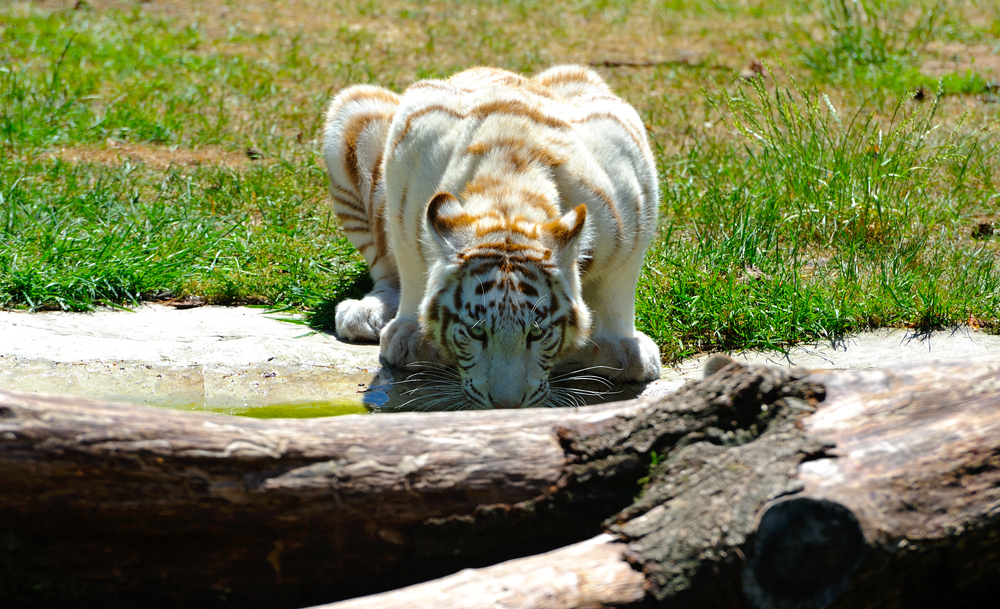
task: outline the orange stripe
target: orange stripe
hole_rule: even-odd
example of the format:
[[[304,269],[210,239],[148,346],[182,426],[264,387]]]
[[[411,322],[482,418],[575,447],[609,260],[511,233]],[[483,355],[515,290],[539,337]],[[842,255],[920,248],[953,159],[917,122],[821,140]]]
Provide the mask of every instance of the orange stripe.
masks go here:
[[[411,113],[407,117],[403,128],[394,141],[392,147],[393,153],[407,136],[411,128],[414,120],[426,114],[433,112],[442,112],[450,115],[457,119],[464,119],[465,115],[448,107],[439,105],[435,105],[422,108]]]
[[[472,247],[475,249],[493,249],[505,251],[535,251],[544,254],[550,253],[550,250],[532,245],[528,244],[517,244],[508,240],[503,242],[491,242],[478,244]]]
[[[511,191],[510,184],[503,178],[493,175],[484,174],[476,176],[471,181],[467,183],[461,198],[465,199],[477,194],[484,194],[496,190],[504,190],[508,195]]]
[[[421,89],[432,89],[451,92],[472,92],[474,89],[468,89],[456,86],[455,84],[439,80],[422,80],[411,84],[406,88],[406,92]]]
[[[358,193],[347,189],[333,181],[332,176],[330,182],[331,189],[335,189],[343,195],[353,201],[355,201],[360,204]]]
[[[549,219],[559,216],[559,209],[544,195],[535,191],[524,188],[514,188],[504,177],[488,174],[481,174],[466,184],[459,196],[460,199],[465,200],[477,195],[516,199],[519,203],[527,204],[544,211]]]
[[[357,147],[357,141],[361,134],[370,123],[375,121],[386,122],[391,122],[393,115],[384,113],[371,112],[351,116],[344,128],[342,137],[343,147],[343,167],[345,172],[352,181],[357,192],[361,192],[361,182],[358,170]]]
[[[493,100],[474,107],[467,115],[480,119],[497,114],[504,114],[524,117],[543,125],[558,129],[566,129],[570,127],[569,123],[561,119],[544,114],[539,110],[519,100]]]
[[[337,100],[341,107],[353,103],[364,100],[376,100],[388,103],[394,106],[399,105],[400,97],[394,93],[386,89],[379,87],[374,88],[359,88],[351,90],[347,96]]]
[[[367,226],[369,223],[367,217],[361,217],[347,212],[335,211],[338,218],[343,222],[348,221],[352,221],[365,224]]]
[[[538,239],[538,230],[537,225],[532,224],[532,229],[526,229],[519,226],[512,221],[502,222],[492,225],[482,225],[476,226],[476,237],[482,237],[497,232],[505,232],[518,234],[530,239]],[[473,224],[482,219],[472,218],[472,221],[466,223],[466,225]]]
[[[474,251],[467,253],[462,253],[461,258],[463,262],[476,261],[490,261],[504,272],[508,272],[512,265],[517,264],[524,266],[533,265],[542,269],[550,269],[555,268],[555,265],[547,262],[547,259],[541,259],[494,252],[488,252]],[[484,263],[484,267],[488,267]]]
[[[628,134],[639,151],[644,150],[642,143],[641,136],[637,135],[632,127],[623,121],[617,116],[609,112],[598,112],[573,121],[576,125],[594,120],[604,119],[613,121],[619,124]]]
[[[496,149],[504,148],[510,151],[523,151],[529,156],[531,161],[544,164],[551,167],[557,167],[566,163],[566,158],[557,156],[547,149],[539,147],[528,142],[523,137],[509,136],[503,136],[491,141],[475,142],[467,147],[466,152],[473,155],[484,155]]]
[[[350,226],[346,225],[342,220],[341,225],[343,230],[347,232],[358,233],[360,232],[369,233],[370,229],[367,223],[365,223],[361,226],[354,225]]]
[[[374,267],[374,261],[386,256],[388,252],[388,248],[387,241],[388,237],[385,225],[385,219],[380,209],[374,211],[374,219],[372,228],[372,232],[376,247],[376,254],[372,264]]]
[[[581,83],[598,85],[591,79],[591,75],[587,70],[582,68],[576,69],[571,69],[561,70],[558,73],[535,77],[533,80],[547,86],[552,86],[553,84],[568,83]]]

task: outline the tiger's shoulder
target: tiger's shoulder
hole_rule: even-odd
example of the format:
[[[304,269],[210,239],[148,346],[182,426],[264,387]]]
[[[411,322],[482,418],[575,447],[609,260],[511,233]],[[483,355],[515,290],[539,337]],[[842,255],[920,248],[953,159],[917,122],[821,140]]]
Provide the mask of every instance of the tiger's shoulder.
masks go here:
[[[473,68],[446,79],[418,81],[404,91],[387,140],[385,174],[390,228],[411,241],[406,248],[413,249],[422,238],[422,217],[426,204],[437,192],[452,192],[465,204],[467,193],[486,189],[544,195],[555,204],[547,220],[552,220],[581,203],[586,204],[590,218],[584,242],[595,245],[587,250],[585,270],[607,274],[642,250],[656,228],[658,193],[655,165],[643,125],[635,109],[614,94],[598,73],[581,66],[555,66],[531,78],[496,68]]]
[[[576,65],[565,65],[551,68],[533,77],[528,77],[498,68],[478,67],[463,71],[445,79],[426,79],[412,84],[403,92],[394,124],[393,135],[396,146],[413,133],[416,125],[430,125],[432,131],[453,127],[455,123],[468,119],[479,121],[495,115],[519,116],[542,126],[557,130],[586,130],[595,118],[614,118],[634,136],[641,148],[645,142],[643,125],[633,107],[613,93],[603,79],[595,71]]]

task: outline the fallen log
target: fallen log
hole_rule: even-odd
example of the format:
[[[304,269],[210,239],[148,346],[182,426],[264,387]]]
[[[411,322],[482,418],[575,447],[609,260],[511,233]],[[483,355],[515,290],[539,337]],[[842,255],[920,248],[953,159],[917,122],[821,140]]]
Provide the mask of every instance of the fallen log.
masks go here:
[[[314,420],[262,421],[0,392],[0,533],[8,531],[45,554],[54,570],[114,591],[124,600],[202,601],[245,606],[301,606],[378,591],[595,538],[554,552],[350,602],[349,607],[439,606],[443,589],[463,607],[490,606],[501,592],[508,606],[613,607],[646,600],[707,606],[818,607],[828,604],[899,606],[927,586],[911,586],[932,572],[944,590],[971,598],[998,591],[998,542],[1000,431],[1000,360],[903,367],[889,372],[791,372],[733,365],[662,400],[553,411],[409,414]],[[538,587],[540,561],[556,568],[548,594]],[[666,456],[650,473],[652,454]]]
[[[653,450],[706,428],[753,424],[761,385],[774,389],[781,374],[763,368],[690,387],[673,400],[614,404],[581,409],[407,414],[304,420],[257,420],[106,403],[61,397],[0,393],[0,524],[44,550],[48,562],[79,579],[122,592],[188,602],[193,598],[220,597],[248,606],[297,606],[394,588],[476,566],[556,548],[600,534],[603,520],[632,502]],[[578,437],[576,449],[564,444]]]
[[[778,406],[784,410],[760,436],[746,443],[726,443],[725,435],[707,436],[675,449],[656,467],[643,496],[605,524],[612,533],[538,557],[521,559],[384,594],[323,606],[327,609],[383,609],[391,607],[489,607],[573,609],[633,606],[640,599],[671,607],[771,607],[812,609],[834,607],[994,606],[1000,590],[1000,360],[909,366],[893,370],[811,372],[804,380],[826,386],[827,398],[817,407],[790,395]],[[537,571],[549,564],[557,597],[540,600]],[[626,561],[645,577],[637,580],[619,572]],[[442,606],[440,598],[462,599]]]
[[[540,411],[530,422],[514,413],[496,412],[477,417],[432,413],[308,420],[255,420],[49,396],[0,394],[0,527],[44,548],[49,562],[77,578],[120,591],[158,590],[176,601],[220,595],[237,602],[265,606],[295,606],[389,588],[448,573],[467,561],[489,564],[479,547],[461,554],[437,556],[435,550],[448,544],[449,518],[485,513],[497,505],[497,519],[514,518],[515,506],[549,494],[561,483],[566,457],[553,427],[567,417],[595,426],[637,407],[615,406],[579,412]],[[536,551],[578,540],[578,535],[556,530],[548,539],[520,542],[510,537],[510,527],[500,522],[480,540],[494,534],[501,557],[516,556],[519,544]],[[589,533],[599,532],[599,521],[623,505],[609,506],[590,518]],[[429,562],[412,564],[420,552]],[[440,537],[421,529],[444,531]]]
[[[433,607],[437,609],[497,608],[566,609],[586,608],[595,609],[628,607],[646,601],[645,578],[624,559],[625,545],[610,535],[602,534],[595,538],[543,554],[511,561],[477,570],[469,569],[448,577],[396,591],[314,608],[319,609],[385,609],[419,607]]]

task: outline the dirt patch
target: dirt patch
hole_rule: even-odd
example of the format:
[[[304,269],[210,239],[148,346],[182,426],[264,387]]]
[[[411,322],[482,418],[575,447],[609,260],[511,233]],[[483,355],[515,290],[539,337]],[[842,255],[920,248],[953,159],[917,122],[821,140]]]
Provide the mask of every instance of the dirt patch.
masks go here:
[[[451,73],[478,63],[530,71],[561,63],[579,63],[592,66],[649,121],[650,130],[668,155],[687,148],[694,143],[692,134],[713,133],[730,137],[701,91],[716,92],[739,77],[755,77],[765,64],[776,73],[765,73],[766,86],[789,85],[789,75],[809,84],[816,76],[800,65],[793,24],[820,37],[825,30],[815,25],[821,14],[805,5],[754,3],[756,9],[707,8],[696,3],[672,3],[682,7],[671,11],[656,3],[542,3],[528,11],[516,3],[477,2],[457,5],[449,0],[383,0],[379,2],[311,0],[88,0],[84,10],[96,16],[114,8],[195,26],[205,35],[195,53],[238,56],[272,75],[276,93],[266,98],[268,103],[282,96],[283,101],[271,109],[286,138],[310,139],[316,135],[322,104],[340,88],[359,82],[371,82],[400,91],[418,78]],[[972,69],[987,81],[1000,80],[1000,57],[989,47],[936,42],[922,49],[926,73],[934,76]],[[994,119],[996,92],[942,104],[940,116],[948,125],[969,111],[977,123]],[[242,98],[231,97],[232,131],[247,131],[272,120]],[[824,87],[840,110],[850,113],[859,103],[858,91]],[[24,5],[34,11],[71,11],[77,0],[36,0]],[[992,13],[982,9],[955,9],[963,22],[992,23]],[[323,69],[318,73],[306,72],[296,64],[304,58]],[[165,158],[157,166],[195,164],[190,160]],[[294,114],[295,126],[288,126],[289,113],[307,107],[308,120]],[[906,12],[904,30],[917,22],[921,12]],[[119,152],[101,152],[109,162],[117,162]]]
[[[135,144],[120,143],[110,140],[103,147],[89,146],[79,146],[63,148],[56,152],[47,153],[47,157],[73,163],[87,162],[108,165],[119,165],[126,161],[134,163],[142,163],[150,167],[163,170],[173,167],[180,168],[203,166],[223,166],[233,168],[244,166],[250,162],[246,155],[216,147],[208,147],[195,150],[162,148]]]
[[[611,5],[603,10],[554,6],[532,10],[529,18],[525,12],[508,6],[475,3],[457,10],[453,2],[434,0],[415,4],[406,0],[386,0],[376,3],[351,2],[331,3],[324,0],[243,0],[237,3],[227,0],[87,0],[79,9],[100,13],[109,10],[133,11],[137,8],[143,13],[196,25],[208,34],[208,50],[252,56],[266,55],[271,41],[231,42],[233,31],[243,36],[267,35],[278,31],[300,37],[304,48],[322,48],[329,45],[328,39],[358,37],[362,51],[369,47],[374,54],[396,49],[395,61],[403,61],[406,74],[402,80],[408,82],[416,78],[416,58],[422,50],[432,49],[436,64],[468,67],[467,46],[455,42],[466,42],[458,32],[468,32],[480,52],[496,43],[494,64],[501,64],[513,54],[502,39],[508,37],[535,41],[539,53],[551,60],[547,63],[618,64],[700,64],[710,57],[728,57],[734,50],[731,38],[741,39],[740,47],[748,45],[739,33],[773,29],[780,25],[780,15],[736,20],[698,11],[682,14],[640,6]],[[79,0],[35,0],[30,6],[42,11],[72,11]],[[747,51],[753,57],[760,48]]]
[[[42,11],[65,11],[80,10],[100,13],[109,10],[119,10],[127,13],[137,9],[146,14],[189,23],[196,23],[207,31],[211,38],[225,38],[231,27],[237,26],[250,33],[259,34],[278,29],[293,32],[320,32],[338,18],[343,11],[337,6],[323,0],[243,0],[236,2],[227,0],[108,0],[35,0],[31,5]],[[333,23],[333,32],[337,31],[337,23]]]
[[[970,71],[986,78],[1000,78],[1000,55],[991,47],[984,45],[969,46],[957,43],[931,43],[926,50],[935,57],[922,63],[920,70],[923,74],[934,77],[938,77],[948,74],[963,74]]]

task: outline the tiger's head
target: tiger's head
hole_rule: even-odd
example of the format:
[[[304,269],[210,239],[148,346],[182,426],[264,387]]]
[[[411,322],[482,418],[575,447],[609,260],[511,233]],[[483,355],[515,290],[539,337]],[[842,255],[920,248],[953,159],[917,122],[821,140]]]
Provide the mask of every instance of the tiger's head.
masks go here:
[[[474,408],[514,408],[546,405],[550,397],[549,374],[563,355],[583,345],[590,328],[590,313],[582,298],[578,264],[586,219],[586,207],[582,204],[556,220],[535,223],[518,216],[507,218],[497,215],[469,216],[453,196],[442,192],[433,198],[427,210],[428,232],[441,256],[429,269],[428,289],[421,307],[421,323],[444,357],[456,363],[466,401]]]

